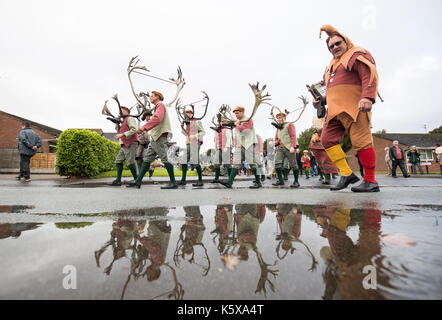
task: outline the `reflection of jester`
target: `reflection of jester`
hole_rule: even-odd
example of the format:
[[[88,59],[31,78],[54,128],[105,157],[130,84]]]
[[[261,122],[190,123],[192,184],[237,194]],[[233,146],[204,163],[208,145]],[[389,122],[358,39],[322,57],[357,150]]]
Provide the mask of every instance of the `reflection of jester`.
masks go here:
[[[210,233],[215,235],[213,239],[215,243],[215,239],[218,235],[218,245],[217,247],[221,255],[222,254],[227,254],[228,249],[233,243],[233,216],[232,212],[233,208],[233,205],[218,205],[216,209],[215,220],[215,224],[216,228]]]
[[[239,246],[237,254],[238,254],[241,260],[247,261],[249,257],[248,251],[251,250],[255,252],[261,271],[260,279],[259,279],[255,293],[263,291],[265,296],[267,291],[265,285],[268,281],[271,290],[274,292],[274,284],[268,279],[269,273],[276,277],[278,270],[269,269],[269,266],[274,266],[276,263],[272,265],[266,263],[263,258],[257,247],[257,240],[259,228],[265,217],[266,211],[264,204],[238,204],[234,206],[236,210],[235,219],[235,223],[237,226],[237,239]]]
[[[208,262],[208,266],[202,268],[204,269],[203,273],[204,277],[208,272],[210,268],[210,261],[208,256],[207,251],[202,241],[205,229],[203,221],[203,217],[200,211],[199,206],[185,206],[184,209],[186,217],[186,223],[181,227],[181,231],[176,248],[174,256],[175,265],[178,266],[179,262],[179,258],[185,259],[185,255],[191,255],[188,261],[191,263],[195,263],[195,258],[194,260],[196,246],[201,246],[205,253],[205,257]]]
[[[296,205],[290,204],[278,204],[273,208],[271,210],[278,213],[276,216],[280,230],[280,234],[275,239],[280,241],[277,246],[276,251],[278,258],[282,260],[286,257],[288,253],[293,254],[295,250],[293,246],[294,242],[300,243],[306,248],[312,259],[312,263],[310,271],[314,271],[316,267],[317,262],[313,254],[307,245],[300,239],[301,231],[302,212]],[[281,257],[280,253],[280,248],[282,248],[285,252]]]
[[[323,173],[325,177],[323,184],[330,185],[330,180],[332,174],[337,174],[338,170],[336,166],[330,159],[324,147],[320,142],[320,136],[322,131],[322,127],[313,132],[309,147],[310,150],[314,155],[317,161],[318,165],[320,169],[321,177]]]
[[[363,220],[359,224],[359,240],[355,245],[345,232],[351,220],[350,209],[336,209],[320,207],[313,209],[315,215],[318,223],[324,228],[322,235],[328,239],[330,246],[321,248],[321,257],[326,261],[326,269],[323,276],[326,285],[324,299],[332,299],[336,298],[347,299],[381,299],[384,297],[375,290],[367,290],[363,288],[363,281],[366,276],[363,272],[364,267],[368,265],[372,265],[376,256],[380,255],[381,250],[380,243],[380,228],[381,214],[379,210],[367,209],[363,210]]]

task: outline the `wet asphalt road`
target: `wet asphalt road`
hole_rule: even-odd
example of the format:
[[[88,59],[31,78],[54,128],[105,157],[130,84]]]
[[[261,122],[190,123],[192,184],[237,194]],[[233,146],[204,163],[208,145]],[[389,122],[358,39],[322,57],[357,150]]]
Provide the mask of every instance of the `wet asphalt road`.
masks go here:
[[[234,183],[234,189],[227,189],[220,185],[206,182],[203,188],[195,188],[191,186],[192,179],[186,187],[181,187],[175,190],[160,190],[160,184],[145,184],[139,189],[106,186],[112,179],[68,181],[64,179],[52,180],[34,180],[27,184],[9,179],[0,179],[0,205],[15,206],[28,206],[25,213],[56,214],[82,214],[110,212],[120,210],[165,206],[208,205],[248,203],[278,203],[285,202],[307,204],[341,204],[353,208],[363,208],[368,203],[374,204],[381,210],[397,209],[407,205],[442,205],[442,179],[432,178],[394,178],[378,176],[377,179],[381,187],[381,192],[373,193],[355,194],[348,189],[332,192],[315,177],[308,180],[303,177],[300,178],[301,189],[292,189],[287,186],[294,179],[290,177],[285,188],[273,187],[270,180],[266,180],[262,189],[252,190],[247,187],[253,183],[249,181],[239,181]],[[1,215],[1,221],[17,221],[22,215]],[[164,179],[157,178],[153,180],[164,184]],[[27,222],[31,221],[30,216],[26,214]],[[210,177],[205,177],[208,182]]]
[[[370,194],[354,194],[349,189],[332,193],[315,178],[300,178],[301,189],[273,187],[268,179],[262,189],[250,190],[251,181],[237,181],[232,190],[208,183],[201,190],[188,186],[175,190],[160,190],[160,184],[147,183],[140,189],[106,186],[113,179],[85,180],[48,179],[37,177],[27,184],[0,177],[0,299],[167,299],[211,300],[272,299],[283,300],[304,299],[442,299],[442,234],[440,221],[442,217],[442,178],[401,178],[377,177],[382,192]],[[376,276],[376,290],[363,287],[366,266],[373,266]],[[75,268],[76,290],[65,289],[66,267]]]

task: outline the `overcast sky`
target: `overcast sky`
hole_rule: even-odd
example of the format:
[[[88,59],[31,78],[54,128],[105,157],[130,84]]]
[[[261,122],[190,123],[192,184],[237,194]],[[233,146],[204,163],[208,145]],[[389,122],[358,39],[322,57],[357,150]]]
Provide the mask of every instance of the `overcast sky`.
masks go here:
[[[300,94],[312,99],[304,85],[319,81],[331,57],[325,45],[326,34],[319,40],[319,29],[324,24],[330,24],[349,37],[353,43],[370,51],[376,60],[380,79],[379,90],[385,102],[376,102],[373,111],[373,131],[384,129],[388,132],[421,133],[442,125],[442,46],[440,33],[442,5],[441,1],[240,1],[190,1],[12,1],[0,0],[0,110],[14,114],[62,130],[69,128],[101,128],[105,131],[113,131],[113,124],[100,114],[104,102],[117,92],[123,105],[133,105],[135,100],[130,90],[126,70],[131,57],[137,55],[152,74],[166,78],[175,76],[177,66],[181,66],[187,84],[181,94],[183,102],[198,100],[203,89],[211,97],[208,114],[204,121],[207,139],[203,149],[210,148],[214,130],[209,129],[211,119],[221,104],[242,105],[250,112],[254,102],[253,94],[247,83],[259,82],[266,85],[272,97],[272,103],[289,109],[301,106]],[[141,76],[134,76],[136,91],[160,90],[169,101],[175,92],[175,86]],[[270,108],[262,105],[254,119],[257,132],[265,139],[275,134],[268,119]],[[315,111],[311,105],[296,124],[297,134],[310,127]],[[178,120],[174,109],[169,109],[178,143],[184,141],[178,128]],[[116,106],[109,104],[110,108],[117,114]]]

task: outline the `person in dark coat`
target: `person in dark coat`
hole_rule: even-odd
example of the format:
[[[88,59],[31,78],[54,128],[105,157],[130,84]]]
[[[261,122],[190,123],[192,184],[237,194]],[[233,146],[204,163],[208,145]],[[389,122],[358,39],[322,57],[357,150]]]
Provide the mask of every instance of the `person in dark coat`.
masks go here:
[[[422,168],[420,164],[420,154],[417,150],[416,146],[412,146],[412,148],[407,152],[407,156],[412,166],[412,173],[415,174],[417,173],[416,166],[417,166],[419,170],[421,175],[424,173]]]
[[[20,180],[23,178],[25,182],[31,181],[30,174],[30,160],[35,154],[37,149],[41,147],[42,145],[40,136],[34,131],[30,127],[30,122],[22,122],[22,129],[18,135],[18,149],[20,156],[20,172],[18,177],[17,175],[17,179]]]
[[[390,147],[389,152],[390,159],[392,160],[392,177],[396,178],[396,172],[397,166],[399,166],[402,172],[404,177],[406,178],[410,177],[405,168],[405,154],[402,148],[399,147],[399,144],[397,140],[395,140],[392,147]]]

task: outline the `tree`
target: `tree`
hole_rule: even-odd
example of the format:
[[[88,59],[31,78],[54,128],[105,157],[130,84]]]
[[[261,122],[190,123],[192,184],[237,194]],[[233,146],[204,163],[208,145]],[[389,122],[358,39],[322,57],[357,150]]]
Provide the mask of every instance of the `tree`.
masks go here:
[[[429,133],[432,134],[442,133],[442,124],[441,126],[430,131]]]
[[[316,129],[312,127],[308,129],[303,131],[300,135],[297,141],[301,152],[304,150],[308,150],[311,138],[313,133]],[[340,142],[340,144],[344,152],[348,151],[352,148],[352,144],[349,135],[346,133],[343,138]]]
[[[316,130],[314,127],[312,127],[303,131],[302,131],[297,140],[297,142],[302,153],[303,150],[308,150],[308,149],[313,132]]]
[[[351,149],[352,148],[352,144],[349,136],[346,132],[343,138],[340,142],[340,144],[342,148],[345,153]]]
[[[387,133],[386,129],[381,129],[383,130],[379,130],[374,133],[378,134],[386,134]]]

